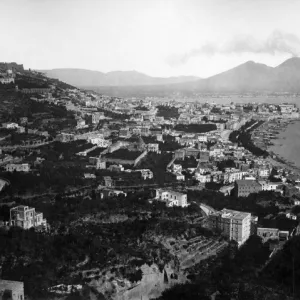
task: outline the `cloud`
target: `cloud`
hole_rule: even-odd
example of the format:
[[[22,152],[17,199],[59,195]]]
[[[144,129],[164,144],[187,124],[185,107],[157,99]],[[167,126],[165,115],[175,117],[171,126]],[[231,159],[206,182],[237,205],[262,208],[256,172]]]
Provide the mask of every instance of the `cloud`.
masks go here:
[[[294,56],[298,56],[300,53],[300,39],[295,35],[281,32],[277,30],[272,33],[267,39],[263,40],[256,40],[253,36],[247,35],[240,35],[235,37],[231,40],[221,45],[214,43],[207,43],[198,48],[193,49],[186,53],[177,55],[173,55],[167,58],[167,63],[171,66],[175,66],[182,65],[186,63],[192,58],[200,56],[212,56],[218,54],[232,54],[255,53],[267,54],[274,55],[278,53],[287,54]]]

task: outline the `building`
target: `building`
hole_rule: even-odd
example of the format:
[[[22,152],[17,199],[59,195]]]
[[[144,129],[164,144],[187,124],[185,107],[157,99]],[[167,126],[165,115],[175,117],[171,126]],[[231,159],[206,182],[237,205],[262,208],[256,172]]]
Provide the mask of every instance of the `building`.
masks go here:
[[[28,94],[33,94],[37,93],[42,94],[47,94],[51,92],[51,89],[49,88],[23,88],[21,91],[21,93]]]
[[[106,169],[106,161],[102,161],[99,157],[99,159],[97,159],[96,164],[96,169]]]
[[[74,134],[65,133],[61,133],[56,136],[56,140],[61,142],[64,143],[70,142],[75,140],[75,138]]]
[[[152,152],[159,153],[159,144],[157,143],[149,143],[151,144],[147,144],[146,147],[149,152]]]
[[[16,171],[17,172],[29,172],[30,170],[30,165],[27,163],[20,164],[16,164],[10,163],[12,164],[7,164],[5,167],[6,171],[8,172],[12,172]]]
[[[114,187],[115,185],[115,183],[113,179],[109,176],[104,176],[103,178],[104,182],[104,185],[107,187]]]
[[[207,135],[200,135],[199,134],[198,139],[199,142],[203,142],[207,143],[208,139],[207,140]]]
[[[141,177],[145,180],[148,179],[152,179],[153,177],[153,172],[151,170],[147,169],[138,169],[140,170],[136,170],[136,171],[141,173]]]
[[[121,128],[119,131],[119,137],[129,138],[131,136],[130,129],[128,128]]]
[[[4,299],[11,300],[24,300],[24,286],[23,282],[14,281],[6,280],[1,280],[0,278],[0,299],[6,300]]]
[[[262,190],[263,191],[276,191],[277,189],[280,185],[280,183],[271,182],[265,181],[259,181],[260,186],[261,184]]]
[[[164,189],[156,189],[156,194],[155,199],[158,200],[165,202],[166,202],[167,206],[171,207],[174,206],[179,206],[184,207],[188,206],[187,201],[187,195],[182,193],[170,190]]]
[[[0,77],[0,80],[1,84],[5,84],[14,83],[15,82],[14,78],[10,77]]]
[[[257,181],[253,180],[237,180],[235,183],[235,193],[237,197],[246,197],[252,193],[257,193],[261,191],[262,189],[262,187]]]
[[[258,227],[257,230],[257,235],[261,237],[264,243],[265,242],[269,240],[269,239],[274,240],[279,240],[279,229],[277,228],[264,228]]]
[[[35,211],[35,208],[33,208],[26,206],[21,205],[10,209],[10,226],[16,226],[20,227],[24,229],[37,228],[35,227],[41,228],[46,226],[47,224],[46,219],[43,218],[43,213]]]
[[[2,123],[2,127],[8,129],[14,129],[18,128],[18,124],[16,123],[11,122],[7,123]]]
[[[200,151],[199,154],[199,161],[202,162],[208,162],[209,160],[209,151]]]
[[[149,136],[150,134],[150,127],[148,126],[142,126],[141,129],[141,135],[144,136]]]
[[[249,237],[251,232],[251,213],[236,211],[235,210],[223,209],[223,210],[209,215],[209,219],[211,228],[217,230],[221,230],[222,234],[229,238],[229,240],[235,240],[239,246],[243,244]]]

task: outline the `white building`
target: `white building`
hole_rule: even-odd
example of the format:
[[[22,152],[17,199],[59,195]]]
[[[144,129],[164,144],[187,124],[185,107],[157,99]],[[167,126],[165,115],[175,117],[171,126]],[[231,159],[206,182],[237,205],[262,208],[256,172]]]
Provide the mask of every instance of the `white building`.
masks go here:
[[[187,195],[182,193],[170,190],[164,189],[156,189],[156,195],[155,199],[166,202],[167,206],[171,207],[174,206],[179,206],[184,207],[188,206],[187,201]]]
[[[7,172],[15,172],[13,171],[22,172],[29,172],[30,170],[30,165],[27,163],[19,164],[15,164],[11,163],[13,164],[7,164],[5,167]]]
[[[138,169],[140,170],[136,170],[136,171],[141,173],[141,177],[145,180],[148,179],[152,179],[153,177],[153,172],[151,170],[147,169]]]
[[[10,226],[16,226],[20,227],[24,229],[29,229],[35,227],[45,227],[47,224],[46,219],[43,218],[43,213],[35,211],[35,208],[33,208],[26,206],[21,205],[10,209]]]
[[[263,181],[259,181],[259,183],[261,186],[262,187],[262,191],[273,191],[277,190],[277,189],[280,184],[278,183]]]
[[[259,177],[264,177],[266,178],[270,176],[270,169],[266,168],[259,168],[257,174]]]
[[[200,135],[199,134],[198,139],[199,142],[203,142],[207,143],[208,139],[207,141],[207,135]]]
[[[224,210],[209,215],[210,224],[213,229],[220,230],[222,234],[229,238],[229,240],[234,240],[239,243],[239,247],[241,245],[249,238],[251,230],[251,213],[242,212],[228,209],[222,209]]]

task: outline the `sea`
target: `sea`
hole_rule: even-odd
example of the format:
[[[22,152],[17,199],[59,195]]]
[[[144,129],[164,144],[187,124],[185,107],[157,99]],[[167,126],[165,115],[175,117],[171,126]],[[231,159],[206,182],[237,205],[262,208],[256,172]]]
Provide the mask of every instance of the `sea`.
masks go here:
[[[283,159],[292,163],[297,167],[300,167],[300,120],[296,120],[298,121],[293,121],[281,132],[277,135],[277,139],[272,140],[273,145],[268,148],[272,151],[276,154]]]

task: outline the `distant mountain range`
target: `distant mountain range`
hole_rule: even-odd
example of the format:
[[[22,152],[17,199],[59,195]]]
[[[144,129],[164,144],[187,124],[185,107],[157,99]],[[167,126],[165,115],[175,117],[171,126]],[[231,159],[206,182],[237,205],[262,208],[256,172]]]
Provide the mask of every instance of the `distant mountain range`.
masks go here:
[[[151,77],[135,71],[121,72],[120,71],[105,73],[79,69],[63,69],[45,70],[43,71],[46,75],[79,87],[83,87],[114,95],[130,94],[149,95],[153,92],[159,94],[174,92],[205,92],[209,93],[230,92],[234,93],[251,92],[300,92],[300,58],[294,56],[276,67],[270,67],[266,65],[249,61],[234,68],[224,72],[205,79],[187,76],[164,78]]]
[[[78,87],[88,87],[111,86],[140,86],[159,85],[174,84],[186,82],[191,82],[201,79],[198,77],[190,76],[170,77],[168,78],[152,77],[136,71],[116,71],[104,73],[98,71],[94,71],[82,69],[72,69],[67,68],[63,69],[42,70],[40,71],[44,73],[49,77],[55,78]]]

